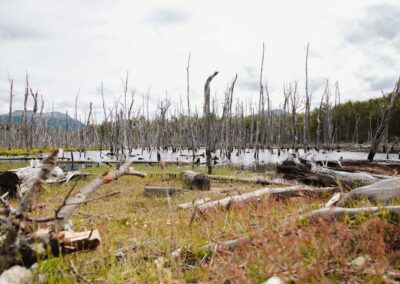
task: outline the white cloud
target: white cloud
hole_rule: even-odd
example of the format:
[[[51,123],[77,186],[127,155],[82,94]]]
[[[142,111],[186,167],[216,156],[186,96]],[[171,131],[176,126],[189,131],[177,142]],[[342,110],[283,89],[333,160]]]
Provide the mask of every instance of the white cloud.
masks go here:
[[[0,4],[0,85],[1,97],[0,112],[6,112],[8,105],[3,92],[7,92],[9,75],[15,78],[16,107],[22,107],[25,71],[29,72],[32,86],[40,91],[48,101],[45,105],[50,108],[52,99],[56,108],[73,113],[74,98],[79,88],[81,117],[88,111],[87,106],[91,100],[97,109],[101,111],[101,99],[98,89],[102,81],[107,90],[106,98],[109,105],[122,94],[121,79],[129,69],[131,86],[137,89],[137,103],[141,102],[141,95],[151,85],[152,109],[156,106],[158,99],[163,99],[166,93],[178,104],[180,96],[186,95],[186,67],[188,54],[192,51],[191,74],[192,101],[200,110],[204,82],[208,75],[217,70],[221,72],[214,80],[212,86],[221,100],[227,85],[237,72],[238,80],[235,96],[248,101],[257,95],[262,42],[266,44],[264,73],[275,108],[281,103],[282,83],[299,80],[299,92],[304,93],[304,65],[306,44],[310,41],[309,75],[313,95],[316,101],[322,92],[325,78],[340,82],[342,100],[358,98],[363,99],[380,95],[379,88],[389,88],[391,79],[395,83],[400,65],[398,59],[399,38],[396,13],[400,8],[398,1],[347,1],[343,0],[279,1],[250,0],[244,1],[177,1],[148,1],[108,0],[92,1],[53,1],[49,0],[27,1],[11,1],[3,0]]]

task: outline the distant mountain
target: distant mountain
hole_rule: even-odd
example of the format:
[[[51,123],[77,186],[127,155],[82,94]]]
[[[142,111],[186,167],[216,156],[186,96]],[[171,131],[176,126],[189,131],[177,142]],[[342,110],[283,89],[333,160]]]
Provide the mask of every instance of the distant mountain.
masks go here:
[[[68,130],[76,130],[80,127],[81,128],[86,126],[81,122],[76,120],[69,116],[68,115],[66,119],[66,115],[60,112],[55,111],[53,112],[43,113],[41,117],[37,112],[35,119],[37,123],[41,123],[44,119],[46,121],[49,128],[53,129],[57,128],[62,129],[66,129],[66,123],[68,123]],[[17,110],[12,113],[14,123],[18,124],[22,122],[23,116],[23,110]],[[2,114],[0,117],[0,122],[4,124],[4,123],[8,123],[9,119],[9,114]],[[27,115],[30,120],[33,113],[32,111],[27,111]]]

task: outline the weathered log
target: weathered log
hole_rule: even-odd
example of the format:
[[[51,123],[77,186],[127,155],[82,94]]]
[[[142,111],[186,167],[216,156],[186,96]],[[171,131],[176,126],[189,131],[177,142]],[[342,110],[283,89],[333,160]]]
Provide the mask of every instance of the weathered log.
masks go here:
[[[348,172],[340,170],[335,170],[315,165],[306,164],[302,163],[295,163],[289,160],[284,162],[277,167],[277,171],[284,174],[284,177],[290,179],[295,179],[304,183],[325,186],[332,186],[336,185],[339,180],[343,185],[347,187],[352,188],[356,186],[361,186],[371,184],[376,182],[385,177],[362,172]]]
[[[218,200],[206,203],[198,206],[199,211],[203,211],[207,210],[211,208],[220,208],[227,209],[233,203],[241,202],[245,201],[266,195],[276,197],[289,197],[300,196],[306,194],[312,194],[316,192],[312,189],[303,185],[294,186],[282,188],[264,188],[254,191],[245,193],[241,195],[237,195],[228,197]]]
[[[229,176],[213,175],[208,175],[208,176],[210,180],[219,181],[233,182],[242,183],[248,183],[266,185],[284,185],[285,183],[275,181],[261,177],[248,178],[244,177]]]
[[[339,206],[343,206],[347,204],[353,200],[364,199],[364,198],[376,204],[379,203],[388,203],[392,201],[400,199],[400,178],[391,178],[393,179],[382,180],[372,184],[365,186],[357,188],[345,194],[341,200],[338,203]]]
[[[311,219],[319,217],[327,217],[335,219],[341,217],[343,217],[347,215],[351,218],[355,217],[360,214],[367,213],[376,213],[382,210],[386,210],[400,217],[400,206],[385,206],[383,207],[372,207],[350,208],[336,207],[326,208],[322,208],[314,211],[305,215],[306,218]]]
[[[354,172],[352,173],[334,170],[318,166],[314,166],[311,168],[311,172],[317,175],[322,178],[329,178],[335,181],[339,180],[343,184],[350,187],[359,186],[370,185],[380,180],[370,174],[361,172]]]
[[[190,190],[210,190],[210,186],[211,186],[209,177],[208,176],[204,174],[200,174],[190,171],[186,171],[182,173],[182,179],[188,183],[189,185]]]
[[[163,197],[177,195],[187,192],[186,190],[182,189],[175,188],[169,187],[161,187],[149,186],[145,186],[144,189],[144,196],[148,196],[146,197],[153,196]]]
[[[201,199],[195,201],[194,199],[194,201],[181,204],[178,205],[178,208],[183,209],[188,209],[193,207],[194,206],[198,206],[203,204],[211,200],[210,198],[205,198]]]

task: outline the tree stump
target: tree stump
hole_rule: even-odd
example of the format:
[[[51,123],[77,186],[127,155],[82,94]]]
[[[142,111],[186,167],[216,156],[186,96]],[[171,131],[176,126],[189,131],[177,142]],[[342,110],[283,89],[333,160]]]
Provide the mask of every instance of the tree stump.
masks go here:
[[[196,190],[209,191],[211,185],[210,180],[208,176],[204,174],[200,174],[190,171],[186,171],[182,173],[182,179],[188,183],[190,191],[191,190]]]

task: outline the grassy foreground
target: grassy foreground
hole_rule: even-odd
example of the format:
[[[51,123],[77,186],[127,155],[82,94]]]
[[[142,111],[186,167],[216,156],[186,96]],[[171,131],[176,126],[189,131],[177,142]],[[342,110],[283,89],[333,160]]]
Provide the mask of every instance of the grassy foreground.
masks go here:
[[[149,177],[143,178],[126,176],[104,186],[96,192],[96,197],[111,191],[121,191],[119,195],[109,197],[78,207],[73,217],[74,231],[98,229],[103,243],[94,251],[77,253],[40,262],[36,271],[36,280],[51,283],[93,282],[98,283],[179,283],[183,282],[248,283],[260,283],[275,275],[288,282],[305,283],[365,282],[390,283],[387,274],[400,269],[400,223],[383,213],[377,216],[362,216],[355,220],[329,221],[322,220],[310,222],[297,218],[301,213],[310,211],[325,203],[329,196],[320,199],[307,197],[279,200],[266,199],[233,205],[230,211],[214,210],[195,218],[189,226],[194,211],[177,209],[178,204],[205,197],[216,199],[225,197],[228,193],[208,192],[192,192],[169,198],[152,198],[143,196],[143,186],[150,185],[184,187],[181,181],[160,176],[161,170],[157,167],[141,166],[134,168],[148,173]],[[74,182],[67,184],[46,186],[38,202],[44,204],[38,215],[51,215],[62,201]],[[233,239],[247,236],[249,241],[230,250],[219,250],[207,255],[199,249],[201,245]],[[211,187],[228,189],[231,195],[263,187],[258,185],[228,184],[214,182]],[[129,251],[118,261],[115,255],[118,249],[137,243],[145,243],[142,247]],[[238,172],[231,168],[216,168],[216,174],[252,175],[245,171]],[[110,168],[100,167],[87,170],[99,175]],[[173,257],[171,253],[181,247],[185,252],[180,258]],[[163,172],[180,172],[185,169],[171,166]],[[360,265],[353,261],[360,256],[366,261]],[[77,188],[87,183],[89,179],[79,182]]]

